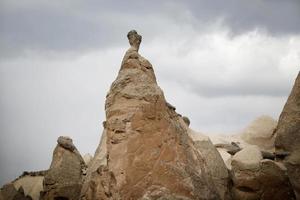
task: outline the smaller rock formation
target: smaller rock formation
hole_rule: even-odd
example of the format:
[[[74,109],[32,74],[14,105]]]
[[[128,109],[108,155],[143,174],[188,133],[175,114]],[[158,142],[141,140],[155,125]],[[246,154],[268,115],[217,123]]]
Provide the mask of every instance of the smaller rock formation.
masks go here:
[[[233,156],[232,161],[232,167],[235,169],[241,170],[248,169],[256,169],[259,167],[259,163],[263,158],[260,149],[256,146],[248,146]]]
[[[41,195],[41,200],[66,199],[71,200],[75,200],[79,199],[81,190],[84,173],[86,166],[83,159],[74,145],[71,138],[62,136],[58,138],[57,143],[58,143],[53,153],[53,157],[52,162],[50,168],[45,175],[43,184],[44,190]]]
[[[287,101],[279,118],[278,125],[275,132],[276,137],[275,142],[276,154],[277,160],[281,160],[287,168],[288,173],[290,180],[295,192],[297,199],[300,199],[300,72],[299,72],[291,92]]]
[[[198,132],[193,131],[192,129],[188,129],[188,133],[195,143],[195,146],[200,154],[202,155],[208,167],[210,173],[218,191],[219,195],[222,200],[227,200],[231,199],[230,188],[229,180],[230,180],[229,174],[226,166],[221,156],[217,150],[212,143],[208,136],[206,136]],[[183,119],[186,124],[186,120]]]
[[[274,131],[277,125],[277,121],[272,118],[268,116],[260,116],[252,122],[248,126],[243,132],[241,135],[242,139],[249,144],[253,145],[257,145],[261,150],[265,150],[274,151],[274,144],[275,140]]]
[[[232,194],[234,200],[279,200],[286,199],[291,200],[295,199],[289,180],[286,173],[286,168],[281,164],[275,162],[271,160],[263,159],[260,149],[256,146],[249,146],[234,155],[232,159],[232,177],[233,183]]]
[[[107,151],[107,135],[105,129],[104,130],[100,140],[100,141],[93,158],[90,162],[87,170],[87,174],[84,180],[83,186],[81,192],[81,199],[94,199],[98,198],[105,199],[103,195],[103,194],[108,194],[113,190],[114,192],[113,184],[114,186],[115,182],[110,183],[109,180],[114,180],[113,175],[108,172],[107,165],[107,160],[108,156]],[[103,178],[105,181],[104,183],[103,181],[101,185],[96,184],[100,182]],[[104,128],[106,127],[106,122],[103,122],[103,124]],[[106,193],[105,193],[104,188],[105,186],[106,190]],[[99,193],[99,196],[95,195]],[[109,189],[109,190],[108,192],[107,189]]]
[[[24,191],[22,187],[21,187],[17,190],[13,184],[11,183],[3,186],[0,191],[0,200],[31,200],[33,199],[29,196],[24,194]]]
[[[275,144],[274,146],[275,136],[274,131],[277,123],[274,119],[268,116],[260,116],[249,124],[245,129],[238,134],[231,135],[227,136],[214,135],[210,135],[211,140],[221,155],[228,169],[231,169],[231,157],[244,148],[254,145],[258,147],[261,152],[263,159],[270,159],[275,160]]]
[[[16,179],[10,183],[3,186],[0,191],[0,199],[3,198],[6,200],[15,199],[26,199],[39,200],[40,198],[40,192],[43,191],[43,181],[46,171],[42,171],[30,172],[25,171],[23,174]]]
[[[14,183],[13,183],[16,189],[18,190],[21,188],[25,189],[24,190],[24,194],[31,197],[34,200],[39,200],[40,196],[40,192],[44,191],[43,190],[43,184],[44,176],[40,175],[34,175],[28,174],[14,181]]]
[[[229,155],[234,155],[242,149],[236,144],[238,143],[232,142],[230,144],[226,143],[217,144],[213,145],[217,148],[225,149],[227,153],[231,154]]]
[[[189,127],[190,123],[190,121],[188,117],[184,116],[182,118],[186,125]]]

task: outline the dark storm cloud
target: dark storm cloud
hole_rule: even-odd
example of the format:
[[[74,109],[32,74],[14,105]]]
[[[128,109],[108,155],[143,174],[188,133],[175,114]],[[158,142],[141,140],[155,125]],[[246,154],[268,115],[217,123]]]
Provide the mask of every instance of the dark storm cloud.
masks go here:
[[[52,3],[41,3],[33,0],[29,7],[25,2],[20,5],[17,3],[1,2],[0,22],[1,26],[0,33],[0,55],[3,57],[18,54],[26,50],[49,50],[61,52],[62,51],[83,51],[123,44],[125,40],[119,37],[120,33],[125,33],[132,28],[144,26],[146,27],[148,39],[151,38],[151,32],[155,32],[155,30],[150,31],[154,25],[149,25],[149,20],[147,21],[146,17],[150,12],[155,15],[156,6],[150,6],[146,1],[128,2],[115,2],[93,1],[86,2],[72,1],[64,1],[60,4]]]
[[[92,49],[99,46],[104,47],[108,45],[113,45],[121,40],[113,40],[114,36],[114,26],[110,24],[110,27],[100,19],[90,18],[82,16],[82,13],[73,12],[64,7],[58,9],[55,7],[39,5],[38,6],[32,5],[34,7],[13,9],[2,9],[0,16],[1,30],[0,29],[1,39],[1,54],[5,56],[5,53],[9,55],[13,53],[17,54],[21,51],[28,49],[41,50],[39,49],[61,51],[79,51],[83,49]]]
[[[299,20],[300,18],[300,0],[251,0],[253,1],[245,0],[228,0],[224,1],[220,0],[195,0],[186,5],[198,19],[210,21],[222,17],[226,25],[228,25],[234,33],[240,33],[251,30],[255,28],[259,28],[266,29],[271,34],[294,34],[300,32]]]
[[[213,23],[217,20],[224,19],[225,26],[229,26],[233,33],[239,33],[250,30],[254,28],[263,28],[273,34],[292,34],[300,31],[300,27],[298,24],[300,17],[300,4],[298,0],[276,1],[267,0],[245,1],[236,1],[234,0],[222,1],[201,0],[197,1],[159,1],[155,2],[151,1],[97,1],[93,0],[81,2],[82,1],[70,1],[66,0],[59,3],[33,0],[21,2],[14,1],[2,1],[0,7],[0,53],[1,57],[6,57],[18,55],[27,50],[73,51],[78,52],[122,44],[123,38],[118,37],[120,33],[125,33],[132,28],[136,28],[145,33],[145,37],[149,40],[154,37],[158,37],[160,33],[168,31],[173,23],[183,26],[189,22],[198,31],[202,31],[204,24]],[[186,19],[182,20],[177,16],[190,14],[193,19]],[[164,18],[169,20],[164,22]]]

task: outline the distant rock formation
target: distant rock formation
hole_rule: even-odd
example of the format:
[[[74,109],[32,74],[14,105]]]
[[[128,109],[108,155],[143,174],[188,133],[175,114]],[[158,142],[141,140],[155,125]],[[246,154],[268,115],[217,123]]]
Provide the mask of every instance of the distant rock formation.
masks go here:
[[[21,187],[17,190],[13,184],[11,183],[3,186],[0,191],[0,200],[32,200],[32,198],[24,193],[24,191],[22,187]]]
[[[212,136],[213,140],[229,171],[230,171],[232,183],[231,194],[233,200],[277,200],[284,199],[291,200],[296,199],[288,176],[287,175],[287,168],[282,164],[275,161],[275,155],[284,155],[284,153],[274,152],[275,148],[275,144],[274,143],[276,135],[275,130],[277,124],[275,120],[267,116],[261,116],[255,120],[245,129],[240,134],[229,136]]]
[[[106,111],[106,120],[104,133],[107,141],[101,141],[106,143],[106,151],[102,147],[92,160],[92,166],[94,170],[87,172],[92,174],[87,187],[82,195],[83,199],[142,199],[146,200],[157,199],[220,199],[203,157],[197,150],[187,132],[187,127],[182,125],[183,121],[181,117],[167,104],[162,91],[157,84],[152,65],[138,53],[141,37],[136,31],[129,31],[128,37],[131,47],[126,53],[123,59],[121,68],[117,78],[113,83],[107,96],[105,107]],[[102,152],[106,152],[106,162],[101,163],[103,156]]]
[[[40,194],[43,190],[43,182],[44,176],[47,171],[27,172],[25,171],[23,174],[13,181],[3,186],[0,191],[0,200],[26,199],[39,200],[40,198]]]
[[[287,101],[279,118],[278,125],[275,132],[276,137],[275,141],[276,155],[282,155],[284,156],[277,156],[277,160],[280,161],[282,160],[287,169],[288,174],[292,185],[294,189],[297,199],[300,199],[300,72],[299,72],[291,92]]]
[[[274,151],[275,144],[274,146],[275,138],[274,131],[277,125],[277,121],[272,118],[268,116],[260,116],[247,126],[247,128],[242,132],[241,137],[243,140],[249,144],[256,145],[262,150],[269,151]]]
[[[70,200],[74,200],[79,199],[84,173],[85,175],[86,166],[83,159],[74,145],[71,138],[62,136],[58,138],[57,143],[58,143],[53,153],[52,163],[51,164],[50,169],[46,172],[43,183],[43,191],[41,195],[41,200],[66,199]]]
[[[277,121],[268,116],[260,116],[253,121],[242,131],[238,134],[222,136],[216,135],[210,135],[210,138],[217,149],[221,155],[228,169],[231,169],[231,157],[244,148],[254,145],[258,147],[262,154],[263,158],[275,160],[275,136],[274,132],[277,125]]]
[[[295,199],[288,177],[286,173],[286,168],[279,163],[275,162],[271,160],[263,159],[260,149],[256,146],[249,146],[234,155],[232,159],[232,173],[233,187],[232,191],[233,199],[238,200],[280,200],[284,199],[291,200]]]
[[[39,200],[40,198],[40,192],[43,191],[43,184],[44,176],[38,175],[40,176],[26,175],[18,179],[13,183],[16,189],[18,190],[21,188],[23,188],[24,192],[25,195],[29,196],[34,200]]]

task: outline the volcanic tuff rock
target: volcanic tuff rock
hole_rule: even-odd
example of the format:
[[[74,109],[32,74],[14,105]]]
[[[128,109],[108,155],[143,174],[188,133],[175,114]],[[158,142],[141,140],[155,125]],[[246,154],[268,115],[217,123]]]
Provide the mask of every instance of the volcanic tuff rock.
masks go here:
[[[83,157],[84,161],[87,166],[89,166],[90,163],[93,157],[88,153],[89,154],[85,154]]]
[[[249,146],[234,155],[232,159],[232,177],[233,183],[232,194],[234,200],[282,200],[284,199],[291,200],[295,199],[284,165],[267,159],[262,159],[261,152],[257,146]]]
[[[227,200],[231,199],[230,190],[229,192],[230,187],[229,180],[230,179],[228,171],[226,166],[221,156],[210,140],[208,136],[206,136],[198,132],[193,131],[192,129],[188,129],[188,133],[191,137],[195,143],[195,145],[200,154],[203,155],[204,158],[209,170],[215,185],[216,185],[219,194],[222,200]],[[185,123],[188,124],[190,123]]]
[[[0,200],[4,199],[6,200],[15,199],[26,199],[39,200],[40,198],[40,193],[43,189],[43,181],[46,171],[42,171],[30,172],[25,171],[21,176],[14,180],[10,183],[3,186],[0,191]]]
[[[31,200],[33,199],[29,196],[24,194],[24,191],[22,187],[21,187],[17,190],[13,184],[11,183],[3,186],[0,191],[0,200]]]
[[[21,188],[25,189],[24,190],[24,194],[29,196],[34,200],[39,200],[41,190],[42,192],[43,190],[43,184],[44,176],[37,176],[27,175],[18,179],[13,183],[16,189],[18,190]]]
[[[285,155],[282,160],[284,164],[287,168],[288,175],[295,192],[297,199],[300,199],[300,72],[299,72],[289,97],[287,101],[279,118],[278,125],[275,132],[276,136],[275,142],[276,154],[279,155]],[[278,161],[282,159],[282,157],[278,157]]]
[[[60,136],[57,141],[58,143],[53,153],[52,164],[51,162],[50,168],[45,175],[43,184],[44,190],[41,195],[41,199],[44,200],[63,199],[74,200],[79,199],[81,190],[83,177],[84,173],[86,167],[83,159],[74,145],[71,138]]]
[[[272,118],[268,116],[260,116],[252,122],[250,124],[243,132],[241,136],[242,139],[249,144],[256,145],[262,150],[269,150],[273,151],[274,149],[274,144],[275,138],[274,131],[277,125],[277,121]]]
[[[263,115],[259,117],[254,120],[242,131],[240,133],[228,136],[216,135],[210,135],[210,139],[221,155],[228,169],[231,169],[231,157],[244,148],[248,147],[253,145],[258,147],[262,154],[263,158],[270,159],[274,160],[275,156],[275,143],[274,145],[275,137],[274,130],[275,130],[277,123],[274,119],[268,116]]]
[[[170,199],[219,199],[218,193],[211,178],[203,157],[198,152],[187,132],[187,128],[182,119],[175,111],[168,106],[162,91],[157,84],[152,65],[138,53],[141,37],[136,31],[131,31],[127,34],[131,46],[124,56],[120,70],[117,78],[113,83],[107,96],[105,107],[106,111],[105,134],[106,150],[100,150],[95,156],[91,164],[95,170],[87,172],[93,174],[91,179],[87,179],[87,189],[84,190],[82,196],[86,199]],[[102,165],[99,161],[103,158],[101,152],[106,152],[106,161]],[[95,159],[99,160],[97,166],[93,165]]]

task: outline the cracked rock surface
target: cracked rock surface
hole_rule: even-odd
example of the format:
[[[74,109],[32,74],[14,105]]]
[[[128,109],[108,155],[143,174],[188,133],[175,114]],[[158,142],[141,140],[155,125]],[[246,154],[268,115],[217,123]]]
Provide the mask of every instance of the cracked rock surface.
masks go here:
[[[197,150],[187,132],[187,128],[179,114],[167,104],[163,93],[157,84],[153,68],[149,61],[142,57],[138,52],[137,43],[139,47],[139,36],[135,31],[131,31],[128,38],[131,46],[123,58],[122,65],[117,78],[112,84],[106,99],[105,109],[106,113],[106,118],[104,134],[106,138],[105,142],[106,150],[101,151],[106,153],[106,162],[98,162],[98,166],[92,163],[96,161],[91,161],[94,169],[89,171],[87,176],[93,174],[92,178],[87,179],[86,187],[81,196],[85,199],[165,199],[169,197],[172,199],[220,199],[220,198],[203,157]],[[102,160],[95,155],[94,159]],[[101,183],[101,179],[106,181]]]

